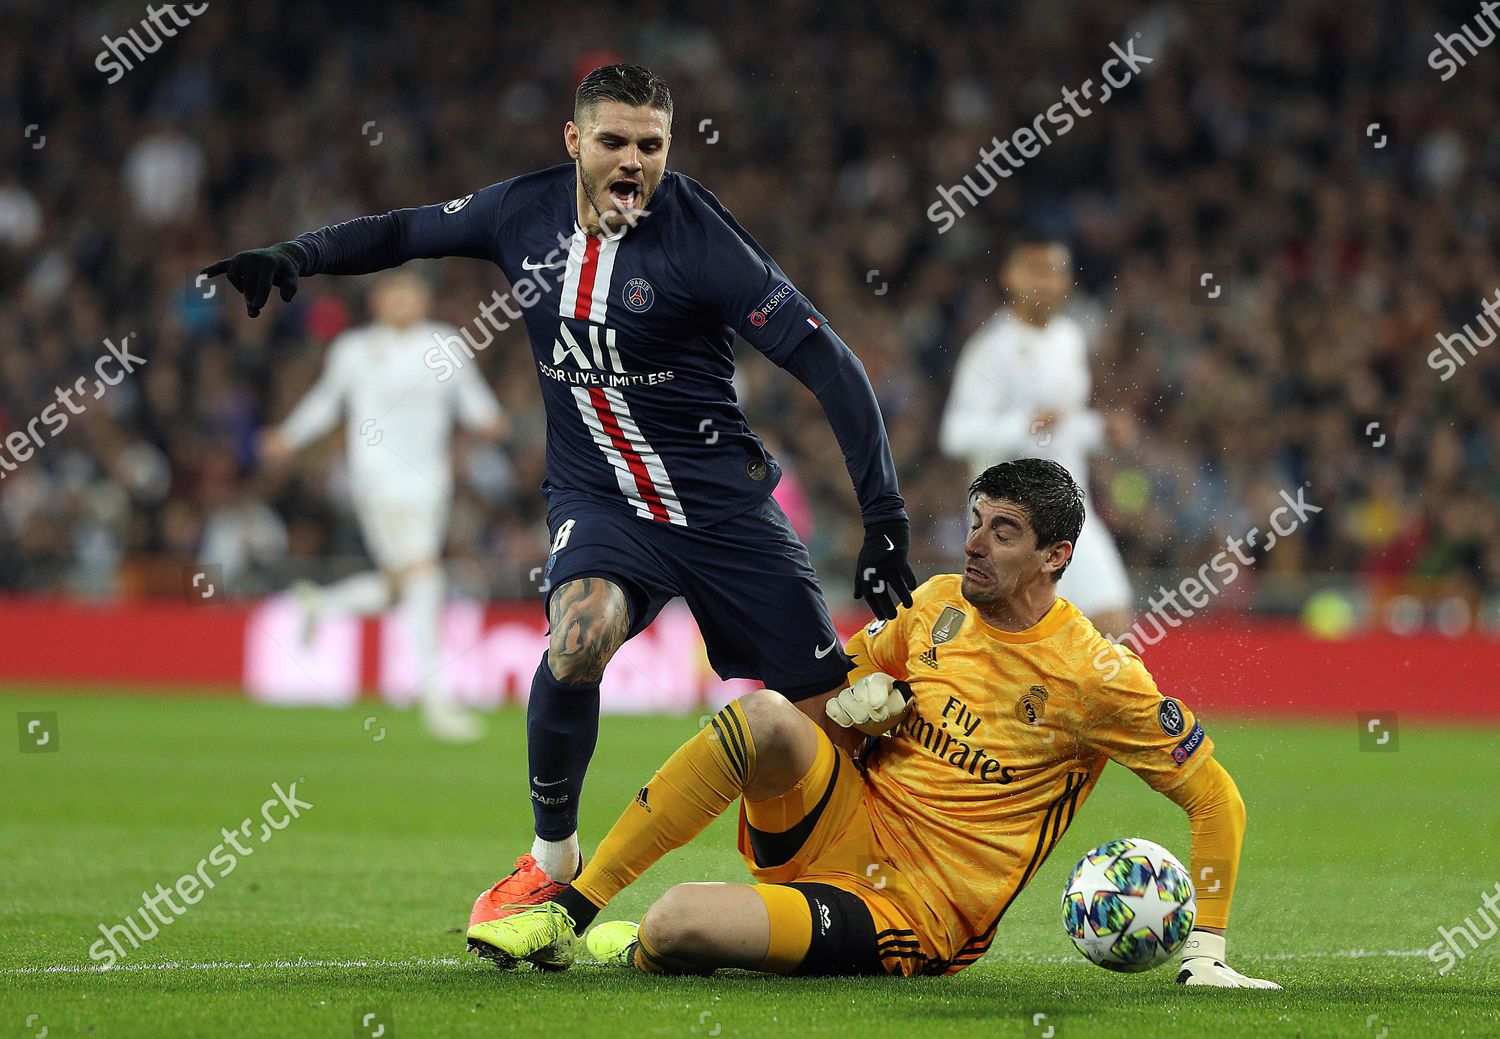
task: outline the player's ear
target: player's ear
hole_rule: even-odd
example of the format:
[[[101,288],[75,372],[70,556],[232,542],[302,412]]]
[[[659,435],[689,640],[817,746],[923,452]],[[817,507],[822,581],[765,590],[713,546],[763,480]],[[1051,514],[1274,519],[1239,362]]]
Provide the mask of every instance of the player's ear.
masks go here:
[[[579,142],[581,134],[580,129],[574,121],[570,120],[564,126],[564,140],[565,148],[571,159],[576,161],[580,154]]]
[[[1049,573],[1055,573],[1067,565],[1071,558],[1074,547],[1072,543],[1065,540],[1054,543],[1046,550],[1047,554],[1045,562],[1046,568]]]

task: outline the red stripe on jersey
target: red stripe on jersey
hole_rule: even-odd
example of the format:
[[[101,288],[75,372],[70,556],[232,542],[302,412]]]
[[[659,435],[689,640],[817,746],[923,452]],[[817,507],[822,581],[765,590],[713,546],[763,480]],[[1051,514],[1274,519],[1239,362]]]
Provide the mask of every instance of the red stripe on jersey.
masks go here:
[[[585,253],[581,266],[573,314],[576,319],[586,320],[590,317],[594,284],[597,273],[601,239],[589,235],[586,239]]]
[[[619,423],[602,390],[591,386],[588,390],[589,397],[603,429],[615,448],[625,460],[641,497],[655,520],[670,522],[670,517],[640,455],[624,435]]]

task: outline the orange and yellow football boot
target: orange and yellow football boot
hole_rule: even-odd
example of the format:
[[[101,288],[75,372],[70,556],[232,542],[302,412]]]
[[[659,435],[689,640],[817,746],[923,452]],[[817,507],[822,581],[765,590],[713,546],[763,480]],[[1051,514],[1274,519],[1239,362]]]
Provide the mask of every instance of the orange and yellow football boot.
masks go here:
[[[515,959],[489,943],[477,940],[472,935],[476,927],[512,916],[552,900],[566,888],[566,882],[553,880],[537,863],[532,855],[526,854],[516,859],[514,871],[477,898],[471,912],[467,945],[471,953],[489,959],[498,966],[507,969],[515,965]],[[567,963],[549,963],[545,955],[524,957],[544,969],[562,969]]]

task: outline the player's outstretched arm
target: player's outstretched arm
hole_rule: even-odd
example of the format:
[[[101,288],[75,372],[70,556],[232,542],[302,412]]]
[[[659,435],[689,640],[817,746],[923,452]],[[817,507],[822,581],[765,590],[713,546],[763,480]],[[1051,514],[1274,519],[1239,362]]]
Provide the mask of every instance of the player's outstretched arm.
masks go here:
[[[296,239],[271,246],[243,251],[204,267],[200,273],[213,278],[223,273],[234,289],[244,295],[248,315],[255,318],[265,306],[272,288],[278,288],[283,302],[290,302],[297,292],[299,279],[317,274],[364,274],[397,267],[411,259],[462,256],[498,260],[498,223],[502,204],[510,181],[488,187],[468,197],[443,204],[397,210],[381,215],[364,216],[300,235]]]
[[[910,606],[917,582],[909,564],[910,533],[884,423],[869,378],[857,357],[827,325],[821,326],[798,346],[783,366],[815,394],[838,440],[859,501],[865,536],[856,568],[854,596],[864,599],[878,619],[894,619],[898,606]]]
[[[1189,814],[1192,832],[1192,869],[1198,904],[1197,922],[1184,948],[1183,961],[1176,980],[1182,985],[1239,988],[1280,989],[1280,984],[1243,975],[1227,964],[1225,931],[1235,884],[1246,819],[1245,806],[1236,786],[1226,770],[1211,757],[1186,780],[1165,794]]]

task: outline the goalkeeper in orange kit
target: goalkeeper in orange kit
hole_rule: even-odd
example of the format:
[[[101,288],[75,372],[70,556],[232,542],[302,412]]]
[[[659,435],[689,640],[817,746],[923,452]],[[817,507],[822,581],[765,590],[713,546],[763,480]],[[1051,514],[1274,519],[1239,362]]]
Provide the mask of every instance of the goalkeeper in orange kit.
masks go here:
[[[1119,761],[1185,810],[1191,821],[1193,873],[1218,882],[1198,892],[1198,913],[1177,980],[1188,985],[1277,988],[1225,965],[1225,934],[1245,825],[1244,803],[1197,718],[1182,702],[1162,696],[1138,657],[1107,642],[1078,610],[1054,591],[1085,519],[1081,491],[1064,468],[1035,457],[995,465],[974,480],[964,570],[927,581],[893,620],[873,622],[849,642],[850,685],[825,703],[832,735],[845,747],[856,728],[871,736],[864,769],[803,712],[772,690],[757,690],[729,704],[674,754],[639,792],[581,873],[556,899],[468,930],[478,949],[502,967],[524,960],[554,970],[572,963],[582,934],[605,904],[667,852],[688,842],[740,798],[739,848],[757,884],[678,884],[652,906],[639,926],[611,922],[588,936],[597,957],[656,973],[709,973],[722,966],[794,975],[953,973],[980,959],[1006,911],[1055,847],[1109,760]],[[1105,651],[1125,664],[1102,671],[1092,664]]]

